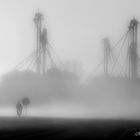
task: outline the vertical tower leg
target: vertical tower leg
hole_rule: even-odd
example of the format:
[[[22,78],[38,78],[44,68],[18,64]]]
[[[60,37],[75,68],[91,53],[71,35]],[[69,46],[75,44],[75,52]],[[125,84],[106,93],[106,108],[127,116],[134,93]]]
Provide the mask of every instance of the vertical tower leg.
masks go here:
[[[138,61],[137,46],[137,29],[138,21],[136,19],[132,19],[134,20],[131,20],[130,25],[129,27],[131,40],[130,49],[129,49],[130,51],[129,56],[130,54],[129,58],[130,56],[130,77],[133,78],[137,78],[138,76]]]
[[[104,75],[108,75],[109,73],[109,68],[108,70],[109,62],[110,48],[110,46],[108,38],[104,38],[106,39],[103,39],[104,43]]]
[[[42,21],[43,17],[41,13],[36,13],[35,18],[34,16],[34,21],[36,25],[37,29],[37,42],[36,57],[36,68],[38,73],[40,74],[41,72],[41,52],[40,52],[42,48],[41,47],[41,43],[40,38],[41,34],[41,30],[42,26],[41,28],[42,24]]]
[[[43,74],[45,74],[46,68],[46,49],[44,49],[43,52],[43,67],[42,65],[43,69],[42,67],[43,71]]]

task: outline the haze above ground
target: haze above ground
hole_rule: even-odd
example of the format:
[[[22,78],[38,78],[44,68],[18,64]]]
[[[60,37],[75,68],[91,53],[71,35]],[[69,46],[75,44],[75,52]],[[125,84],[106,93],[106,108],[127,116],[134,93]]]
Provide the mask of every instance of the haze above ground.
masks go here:
[[[15,105],[19,99],[21,100],[25,95],[31,98],[31,103],[29,108],[32,108],[31,113],[33,115],[49,116],[66,117],[75,117],[79,116],[86,117],[109,117],[120,117],[139,118],[140,115],[139,110],[139,102],[140,98],[138,93],[140,92],[139,85],[134,89],[135,85],[127,83],[127,89],[125,83],[126,82],[118,83],[121,82],[113,83],[110,79],[107,83],[106,79],[102,81],[95,79],[95,83],[91,83],[88,85],[83,85],[75,80],[76,77],[70,73],[57,70],[40,79],[46,78],[45,84],[39,81],[37,75],[26,73],[15,73],[7,74],[7,72],[12,71],[15,66],[36,49],[36,30],[33,19],[36,12],[41,12],[44,16],[45,20],[43,22],[48,30],[48,40],[63,64],[64,68],[69,69],[81,75],[88,75],[93,71],[103,58],[103,44],[102,40],[104,37],[108,37],[112,46],[118,41],[127,30],[130,21],[134,16],[139,22],[140,18],[140,0],[58,0],[11,0],[13,1],[5,0],[0,0],[0,15],[1,19],[0,26],[0,75],[7,77],[0,83],[0,102],[1,106],[0,115],[16,115]],[[114,88],[110,89],[110,84],[112,84]],[[49,80],[48,76],[52,77]],[[139,35],[138,37],[138,43],[139,41]],[[138,27],[138,32],[140,31]]]
[[[34,15],[38,10],[43,14],[45,18],[44,22],[48,30],[48,38],[50,43],[59,57],[66,67],[73,67],[73,64],[76,68],[73,71],[83,71],[87,74],[93,71],[97,64],[101,61],[102,57],[102,39],[105,37],[109,37],[111,41],[111,45],[114,45],[126,31],[130,20],[135,16],[138,20],[140,19],[139,0],[105,0],[107,1],[99,0],[29,0],[11,0],[13,1],[5,0],[0,0],[0,7],[1,10],[0,15],[1,19],[0,26],[0,76],[11,70],[20,62],[34,50],[36,46],[36,34],[35,26],[33,21]]]

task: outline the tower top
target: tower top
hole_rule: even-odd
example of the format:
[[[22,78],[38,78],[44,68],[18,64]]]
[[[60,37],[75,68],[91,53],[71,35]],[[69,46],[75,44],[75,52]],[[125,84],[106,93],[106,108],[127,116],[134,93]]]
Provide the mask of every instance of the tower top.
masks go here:
[[[36,25],[39,21],[43,20],[43,15],[39,12],[38,12],[35,14],[34,21]]]
[[[139,22],[134,18],[130,21],[129,29],[131,29],[138,25]]]

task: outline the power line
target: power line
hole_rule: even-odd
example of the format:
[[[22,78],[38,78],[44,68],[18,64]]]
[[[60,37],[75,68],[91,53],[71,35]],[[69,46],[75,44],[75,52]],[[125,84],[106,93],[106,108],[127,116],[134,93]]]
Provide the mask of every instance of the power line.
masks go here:
[[[119,40],[112,48],[112,50],[114,50],[124,38],[125,37],[126,37],[130,30],[130,28]]]
[[[124,38],[125,37],[126,37],[130,30],[130,28],[119,40],[118,42],[117,40],[117,42],[113,47],[111,50],[113,56],[113,51],[119,44]],[[100,66],[101,65],[102,65],[104,61],[104,57],[94,70],[93,73],[97,71],[97,70]],[[115,61],[113,57],[112,55],[113,61]]]
[[[29,56],[24,59],[18,64],[13,68],[16,69],[20,67],[26,63],[36,52],[35,50],[34,52],[32,52]]]
[[[126,34],[123,42],[121,47],[119,51],[119,54],[116,60],[112,69],[111,73],[113,73],[113,71],[117,63],[121,53],[122,49],[124,46],[124,44],[128,36],[127,37],[128,31],[127,34]]]
[[[59,62],[61,66],[62,65],[63,68],[64,66],[64,64],[63,63],[58,56],[55,51],[53,47],[51,47],[53,46],[48,43],[50,47],[50,48],[56,57],[56,58]]]

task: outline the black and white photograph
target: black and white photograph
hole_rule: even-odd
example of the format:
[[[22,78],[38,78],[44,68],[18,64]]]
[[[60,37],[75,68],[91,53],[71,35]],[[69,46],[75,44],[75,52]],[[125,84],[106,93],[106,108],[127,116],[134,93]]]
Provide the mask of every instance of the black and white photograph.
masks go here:
[[[59,140],[79,140],[131,140],[140,139],[140,0],[0,0],[0,140]]]

